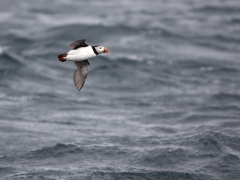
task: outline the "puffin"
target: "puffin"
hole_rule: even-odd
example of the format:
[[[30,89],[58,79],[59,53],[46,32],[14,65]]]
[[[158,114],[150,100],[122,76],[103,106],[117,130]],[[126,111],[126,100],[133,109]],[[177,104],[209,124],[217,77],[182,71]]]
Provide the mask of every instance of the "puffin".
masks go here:
[[[77,40],[73,42],[69,45],[72,50],[71,50],[67,53],[58,55],[58,57],[59,61],[63,62],[68,61],[74,61],[75,64],[77,68],[75,70],[73,76],[73,81],[76,88],[79,92],[81,90],[86,80],[88,71],[88,68],[90,64],[88,60],[90,58],[92,58],[102,53],[107,53],[109,52],[108,48],[105,47],[100,45],[91,46],[85,43],[86,40],[84,39],[80,39],[82,40]]]

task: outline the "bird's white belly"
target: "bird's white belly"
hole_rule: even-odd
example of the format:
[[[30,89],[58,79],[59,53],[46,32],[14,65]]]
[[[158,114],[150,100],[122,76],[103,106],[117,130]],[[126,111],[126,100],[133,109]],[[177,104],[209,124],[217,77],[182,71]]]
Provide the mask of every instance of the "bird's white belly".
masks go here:
[[[74,55],[68,55],[66,56],[66,60],[76,61],[80,61],[88,59],[97,56],[95,55],[87,55],[78,54]]]
[[[88,59],[96,56],[97,55],[93,52],[92,47],[86,47],[84,48],[80,48],[76,50],[72,50],[67,53],[66,60],[75,61],[80,61]]]

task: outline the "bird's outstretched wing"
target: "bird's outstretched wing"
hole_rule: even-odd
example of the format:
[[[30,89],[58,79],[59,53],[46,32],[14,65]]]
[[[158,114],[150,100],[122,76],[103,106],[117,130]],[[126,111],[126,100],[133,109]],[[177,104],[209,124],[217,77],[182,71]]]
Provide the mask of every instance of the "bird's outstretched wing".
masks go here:
[[[90,64],[87,59],[82,61],[74,61],[77,67],[77,69],[75,69],[73,77],[73,81],[75,86],[78,91],[80,91],[84,84],[87,77],[88,68]]]
[[[85,39],[80,39],[82,40],[78,40],[73,42],[69,45],[72,49],[77,49],[81,47],[85,47],[89,46],[85,43]]]

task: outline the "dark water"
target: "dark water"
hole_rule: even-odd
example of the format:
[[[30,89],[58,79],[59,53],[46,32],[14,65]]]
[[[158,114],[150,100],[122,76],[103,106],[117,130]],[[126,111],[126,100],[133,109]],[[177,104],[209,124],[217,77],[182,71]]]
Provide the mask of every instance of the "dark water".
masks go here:
[[[240,2],[215,0],[190,1],[106,1],[42,0],[36,1],[24,0],[0,0],[0,7],[0,180],[31,180],[35,179],[54,180],[88,180],[236,180],[240,179],[240,26]],[[60,63],[56,55],[69,51],[68,44],[77,39],[86,38],[88,44],[95,45],[100,44],[109,48],[110,52],[90,60],[91,64],[86,82],[81,92],[77,92],[73,86],[72,77],[75,66],[72,62]]]

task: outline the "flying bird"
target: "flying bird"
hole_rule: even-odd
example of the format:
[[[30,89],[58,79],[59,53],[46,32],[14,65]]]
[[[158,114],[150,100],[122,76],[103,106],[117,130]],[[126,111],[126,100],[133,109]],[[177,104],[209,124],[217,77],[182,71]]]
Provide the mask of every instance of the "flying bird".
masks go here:
[[[69,45],[72,49],[67,53],[58,55],[59,61],[64,62],[68,60],[69,61],[74,61],[75,65],[76,65],[77,69],[75,69],[73,76],[73,81],[76,88],[79,92],[81,90],[86,80],[87,76],[88,68],[90,64],[88,60],[88,59],[96,56],[102,53],[107,53],[109,52],[108,48],[99,45],[93,46],[88,45],[85,43],[85,39],[81,39],[73,42]]]

